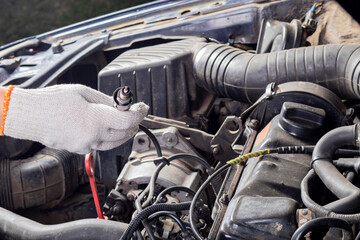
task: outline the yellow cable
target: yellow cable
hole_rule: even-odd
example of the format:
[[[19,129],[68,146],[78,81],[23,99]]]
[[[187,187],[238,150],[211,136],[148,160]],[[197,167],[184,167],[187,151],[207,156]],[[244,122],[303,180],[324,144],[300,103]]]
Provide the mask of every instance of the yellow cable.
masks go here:
[[[227,161],[227,164],[234,165],[239,163],[244,162],[250,158],[265,155],[270,153],[270,149],[263,149],[265,150],[261,150],[245,154],[246,155],[242,155],[234,159]]]

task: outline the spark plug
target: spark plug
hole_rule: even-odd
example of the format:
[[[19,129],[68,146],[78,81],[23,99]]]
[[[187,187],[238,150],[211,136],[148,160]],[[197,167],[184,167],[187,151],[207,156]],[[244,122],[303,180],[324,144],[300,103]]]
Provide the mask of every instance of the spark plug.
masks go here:
[[[131,91],[129,87],[127,86],[123,86],[125,87],[120,87],[115,90],[113,94],[113,103],[115,108],[122,111],[127,111],[130,107],[132,103],[133,99],[133,96]]]

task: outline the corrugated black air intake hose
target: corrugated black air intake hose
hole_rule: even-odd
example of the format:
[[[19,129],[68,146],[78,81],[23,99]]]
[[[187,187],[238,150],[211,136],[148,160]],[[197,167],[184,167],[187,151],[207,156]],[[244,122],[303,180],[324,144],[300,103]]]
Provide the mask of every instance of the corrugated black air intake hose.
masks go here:
[[[360,88],[359,84],[360,72],[360,45],[356,44],[345,44],[312,46],[262,54],[254,54],[226,45],[210,43],[200,44],[195,53],[193,63],[194,72],[198,85],[212,92],[214,92],[222,96],[249,103],[254,103],[264,92],[267,85],[272,82],[279,84],[292,81],[306,81],[319,84],[329,89],[335,93],[340,97],[346,99],[360,99]]]
[[[78,186],[86,182],[86,177],[84,163],[84,156],[72,153],[62,150],[57,150],[45,148],[32,157],[20,160],[16,160],[0,159],[0,206],[11,210],[22,209],[39,206],[42,206],[46,204],[59,202],[73,193]]]
[[[118,239],[124,233],[128,226],[127,224],[113,221],[109,221],[98,219],[84,219],[60,224],[48,225],[43,225],[20,216],[0,207],[0,239],[7,240],[112,240]]]

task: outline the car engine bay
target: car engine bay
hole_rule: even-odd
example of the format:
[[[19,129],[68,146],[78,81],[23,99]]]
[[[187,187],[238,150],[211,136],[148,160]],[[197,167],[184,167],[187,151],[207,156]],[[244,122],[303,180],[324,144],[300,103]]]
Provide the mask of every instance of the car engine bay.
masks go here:
[[[130,94],[133,102],[143,102],[150,106],[149,114],[140,125],[138,133],[126,143],[110,151],[95,151],[86,156],[46,147],[39,143],[2,136],[0,140],[0,239],[257,239],[360,239],[360,25],[336,1],[284,0],[241,0],[213,1],[187,0],[153,2],[59,29],[0,47],[0,86],[14,85],[25,88],[39,88],[59,84],[81,84],[91,87],[116,99],[114,92],[120,88]],[[96,197],[100,203],[97,209]]]

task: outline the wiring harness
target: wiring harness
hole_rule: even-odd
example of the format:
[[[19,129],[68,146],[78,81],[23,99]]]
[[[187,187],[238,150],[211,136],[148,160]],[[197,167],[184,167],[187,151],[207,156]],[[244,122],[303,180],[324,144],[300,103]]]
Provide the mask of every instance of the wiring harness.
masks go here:
[[[191,239],[192,236],[199,240],[205,239],[200,234],[197,228],[196,208],[202,206],[200,197],[206,188],[212,185],[212,181],[220,176],[224,172],[236,164],[245,165],[250,158],[259,157],[269,154],[312,154],[315,146],[286,146],[268,149],[263,149],[241,155],[228,161],[222,166],[215,171],[206,160],[194,155],[183,153],[175,154],[167,158],[163,157],[160,145],[155,137],[150,130],[143,126],[139,128],[144,131],[153,142],[157,153],[157,158],[153,160],[157,167],[148,185],[137,198],[135,202],[136,210],[131,221],[128,229],[121,238],[121,240],[131,239],[136,232],[137,239],[142,239],[141,233],[138,229],[142,223],[146,230],[150,239],[156,239],[153,228],[149,222],[154,220],[159,217],[166,217],[172,219],[180,228],[184,239]],[[150,205],[152,200],[155,195],[155,184],[158,176],[161,170],[172,161],[179,158],[197,162],[202,165],[206,169],[209,176],[199,188],[196,193],[192,190],[188,188],[180,186],[172,186],[162,191],[156,198],[152,206]],[[172,204],[167,204],[161,203],[161,199],[167,194],[175,191],[183,191],[193,196],[192,202],[187,202]],[[339,156],[359,156],[359,150],[339,149],[335,154]],[[183,222],[173,211],[177,212],[189,209],[189,225]],[[213,193],[217,194],[215,189]]]

